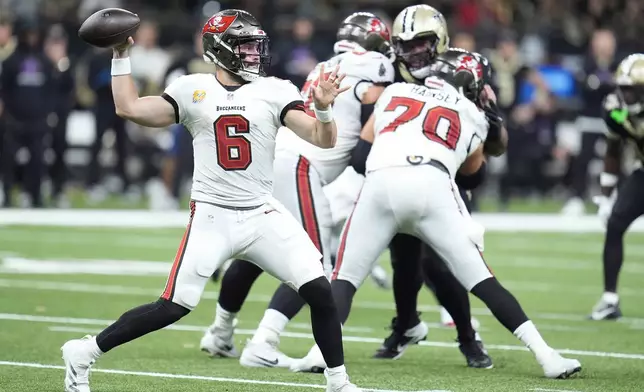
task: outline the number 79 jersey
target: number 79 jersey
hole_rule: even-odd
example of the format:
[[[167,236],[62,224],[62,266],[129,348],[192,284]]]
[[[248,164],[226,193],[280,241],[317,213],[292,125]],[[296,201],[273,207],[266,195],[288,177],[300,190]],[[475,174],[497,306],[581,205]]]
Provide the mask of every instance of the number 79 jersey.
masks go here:
[[[407,83],[396,83],[386,88],[378,100],[374,108],[375,124],[374,128],[375,138],[366,166],[367,172],[373,171],[389,167],[425,164],[432,160],[437,160],[447,168],[450,174],[454,176],[464,161],[487,138],[488,126],[484,113],[479,110],[476,105],[461,94],[452,86],[437,78],[428,78],[425,86]]]

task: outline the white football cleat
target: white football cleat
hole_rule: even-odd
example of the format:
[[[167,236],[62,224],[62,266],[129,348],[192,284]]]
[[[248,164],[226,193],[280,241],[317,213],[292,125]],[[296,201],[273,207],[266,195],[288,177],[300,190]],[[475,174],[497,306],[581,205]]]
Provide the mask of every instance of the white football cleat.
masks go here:
[[[291,371],[296,372],[323,373],[327,366],[321,352],[317,344],[311,348],[309,352],[304,358],[298,359],[293,359],[290,368]]]
[[[91,354],[88,344],[88,340],[93,338],[88,335],[80,339],[76,339],[66,342],[61,348],[62,354],[62,358],[65,362],[66,372],[64,383],[66,392],[90,392],[89,381],[90,370],[95,361]]]
[[[619,296],[614,293],[604,293],[600,299],[594,307],[593,307],[591,315],[589,317],[590,320],[614,320],[618,319],[622,317],[622,313],[620,307]]]
[[[284,354],[277,349],[277,344],[273,344],[268,342],[255,343],[249,340],[243,350],[240,359],[240,365],[247,367],[290,368],[293,361],[293,359]]]
[[[200,342],[200,349],[205,352],[206,352],[211,356],[217,356],[231,358],[236,358],[240,356],[234,345],[233,336],[234,338],[235,325],[238,323],[236,318],[230,328],[221,327],[214,325],[208,328],[204,334]]]
[[[581,372],[581,365],[579,361],[575,359],[570,359],[562,357],[560,354],[553,350],[550,356],[546,361],[547,362],[541,364],[545,375],[547,378],[556,379],[565,379],[576,373]]]
[[[345,373],[342,377],[336,376],[329,376],[327,370],[325,370],[324,373],[327,380],[327,385],[326,392],[362,392],[362,390],[355,385],[350,382],[347,374]]]

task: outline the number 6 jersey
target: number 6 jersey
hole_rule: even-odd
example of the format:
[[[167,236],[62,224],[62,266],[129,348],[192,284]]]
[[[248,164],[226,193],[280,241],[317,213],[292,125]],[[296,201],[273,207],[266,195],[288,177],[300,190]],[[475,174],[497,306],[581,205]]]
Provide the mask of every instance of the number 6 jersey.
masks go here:
[[[407,83],[396,83],[386,88],[378,100],[374,109],[375,123],[375,139],[366,164],[367,172],[397,166],[417,165],[427,163],[431,160],[437,160],[447,168],[450,174],[454,176],[463,162],[487,138],[488,124],[484,114],[475,105],[461,94],[451,85],[439,78],[431,77],[426,79],[425,86]]]
[[[234,207],[247,207],[263,205],[271,197],[273,185],[273,166],[276,134],[289,110],[304,110],[302,98],[299,91],[291,82],[271,77],[258,79],[240,86],[225,86],[219,83],[214,74],[191,74],[179,78],[169,85],[162,96],[174,106],[176,122],[184,125],[193,136],[194,168],[191,198],[195,200]]]

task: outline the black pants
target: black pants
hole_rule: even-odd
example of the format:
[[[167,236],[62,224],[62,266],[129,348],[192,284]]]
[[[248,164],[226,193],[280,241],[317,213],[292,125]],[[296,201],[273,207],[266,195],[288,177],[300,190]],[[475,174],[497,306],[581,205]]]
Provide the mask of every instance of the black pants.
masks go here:
[[[55,199],[60,196],[64,188],[67,178],[67,167],[64,158],[65,153],[67,149],[66,132],[67,121],[69,112],[65,111],[61,111],[57,113],[58,121],[52,132],[51,143],[51,147],[54,154],[54,160],[50,169],[50,177],[53,185],[52,196]]]
[[[127,157],[128,138],[125,127],[125,121],[116,115],[113,104],[99,103],[94,110],[94,114],[96,119],[96,138],[91,147],[91,159],[88,170],[87,185],[90,186],[96,185],[101,179],[101,172],[99,160],[99,154],[101,150],[103,136],[106,130],[111,128],[115,133],[116,142],[115,146],[118,157],[116,167],[116,174],[122,179],[124,190],[130,184],[126,172],[125,165]]]
[[[15,184],[16,171],[17,167],[16,154],[21,147],[27,148],[29,155],[29,160],[25,168],[25,172],[23,178],[23,184],[24,188],[30,196],[33,207],[42,207],[43,203],[41,192],[41,187],[42,179],[46,171],[44,160],[44,139],[49,129],[45,119],[27,122],[16,122],[6,123],[3,134],[2,153],[2,166],[3,188],[5,200],[4,202],[5,206],[12,206],[11,191]]]
[[[588,168],[591,162],[595,159],[601,159],[597,152],[598,143],[605,142],[605,136],[603,133],[589,132],[582,132],[581,137],[581,145],[579,154],[571,161],[572,187],[573,195],[582,199],[586,199],[588,190]]]
[[[604,275],[604,289],[608,292],[617,292],[617,284],[619,275],[623,261],[623,238],[626,231],[631,224],[639,217],[644,214],[644,170],[638,168],[626,179],[619,189],[617,197],[611,215],[608,220],[603,253]]]

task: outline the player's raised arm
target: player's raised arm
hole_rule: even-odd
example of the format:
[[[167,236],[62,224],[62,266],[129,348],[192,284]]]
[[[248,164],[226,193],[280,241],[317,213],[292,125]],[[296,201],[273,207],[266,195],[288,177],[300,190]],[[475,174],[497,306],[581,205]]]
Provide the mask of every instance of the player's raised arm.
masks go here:
[[[112,71],[112,92],[116,110],[116,114],[120,117],[130,120],[140,125],[150,127],[166,127],[176,122],[176,112],[174,106],[167,100],[160,96],[139,97],[138,91],[131,74],[131,68],[129,56],[129,49],[135,41],[130,37],[126,43],[113,49]]]
[[[348,90],[350,86],[340,88],[340,84],[346,75],[337,75],[339,67],[336,67],[332,73],[325,75],[323,66],[322,65],[317,86],[311,90],[314,102],[314,108],[315,118],[311,117],[302,111],[294,110],[289,110],[284,117],[284,124],[300,137],[310,143],[322,148],[331,148],[335,146],[337,132],[337,128],[333,117],[331,105],[337,96],[341,93]]]
[[[485,101],[483,107],[489,124],[488,135],[484,143],[484,152],[489,155],[496,157],[503,155],[507,151],[508,139],[508,134],[507,129],[504,124],[503,118],[497,105],[496,100],[497,102],[496,95],[488,83],[484,87],[484,97]]]

